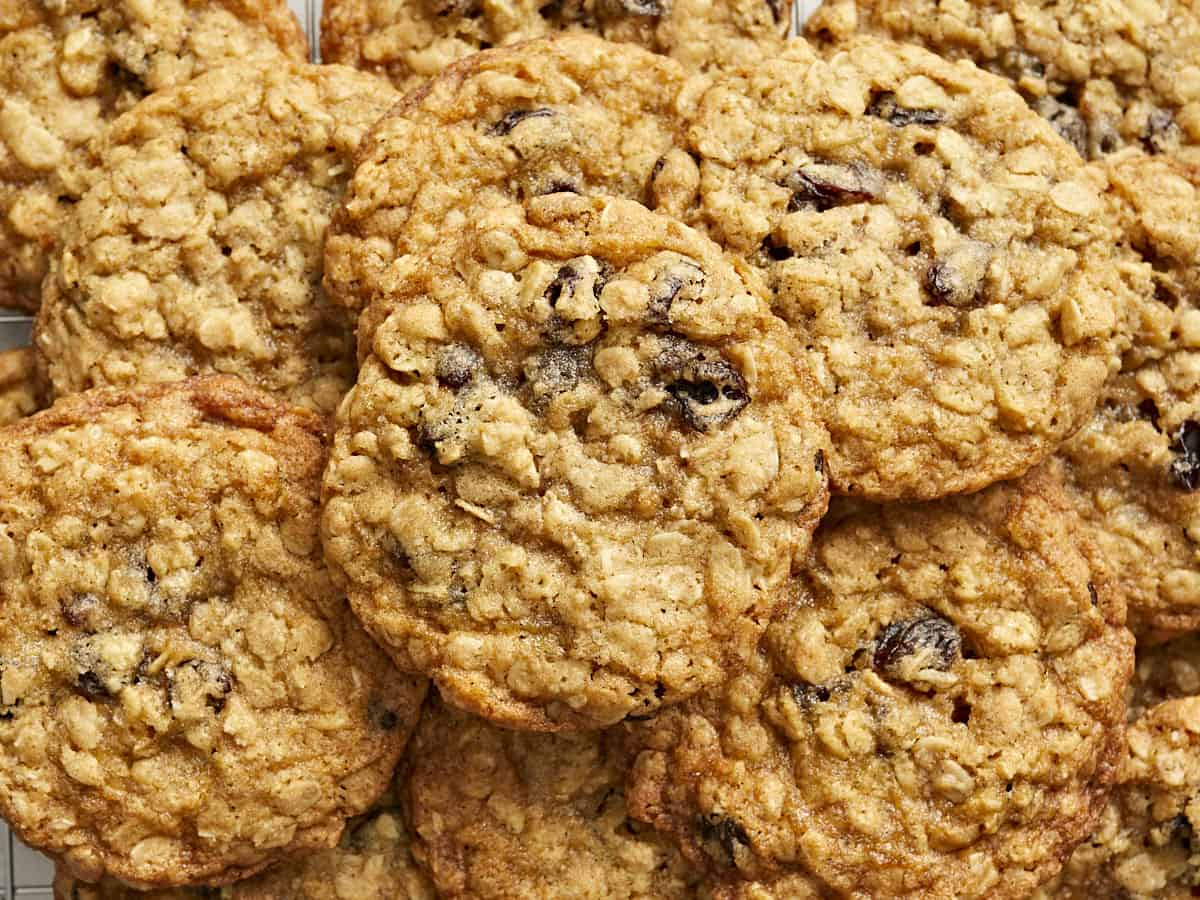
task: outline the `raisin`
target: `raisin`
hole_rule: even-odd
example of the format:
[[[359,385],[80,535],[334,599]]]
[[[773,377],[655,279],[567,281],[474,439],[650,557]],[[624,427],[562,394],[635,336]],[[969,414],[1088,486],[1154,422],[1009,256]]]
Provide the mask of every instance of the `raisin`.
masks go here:
[[[957,627],[951,622],[937,615],[925,617],[898,621],[888,624],[877,634],[872,662],[875,669],[885,674],[898,675],[902,660],[921,653],[922,668],[932,668],[944,671],[949,670],[962,655],[962,639]]]
[[[1200,423],[1189,419],[1181,425],[1172,444],[1171,449],[1178,457],[1171,462],[1169,471],[1171,479],[1179,487],[1188,491],[1193,491],[1200,487]]]
[[[1167,152],[1177,145],[1179,140],[1179,128],[1171,112],[1164,110],[1154,110],[1148,117],[1142,137],[1142,141],[1145,151],[1153,155]]]
[[[98,699],[110,697],[110,693],[102,678],[95,671],[87,670],[79,674],[77,680],[78,691],[90,699]]]
[[[647,318],[650,323],[656,325],[669,325],[671,308],[676,300],[681,297],[686,300],[700,300],[707,280],[705,274],[698,264],[689,259],[680,258],[676,263],[664,269],[657,274],[651,287],[651,294],[647,310]]]
[[[727,362],[712,351],[708,351],[681,339],[674,339],[659,355],[654,363],[655,374],[671,399],[671,404],[686,424],[697,431],[706,432],[732,421],[750,402],[747,384],[742,375]]]
[[[881,92],[875,94],[867,110],[868,114],[885,120],[897,127],[904,127],[912,125],[939,125],[944,119],[944,114],[937,110],[906,107],[898,104],[894,92]]]
[[[455,344],[442,348],[437,356],[436,375],[440,385],[456,391],[470,383],[484,368],[484,362],[480,354],[471,347],[461,344]]]
[[[537,108],[535,109],[516,109],[507,113],[489,129],[488,134],[495,136],[504,136],[510,134],[516,126],[528,119],[555,116],[555,112],[548,108]]]
[[[1171,841],[1191,851],[1195,834],[1192,824],[1186,815],[1181,813],[1175,816],[1168,824],[1168,833]]]
[[[545,351],[527,360],[525,370],[531,392],[535,400],[541,400],[573,390],[592,370],[592,350],[588,347],[560,347]]]
[[[957,308],[965,308],[975,305],[983,286],[992,254],[988,246],[979,242],[967,241],[950,251],[945,257],[934,262],[926,271],[925,286],[938,305],[948,305]]]
[[[600,296],[611,272],[610,266],[590,256],[584,256],[570,261],[561,266],[552,282],[546,288],[543,295],[554,312],[547,320],[545,331],[548,339],[561,344],[580,345],[590,343],[604,330],[605,325],[603,312],[600,305]]]
[[[1073,146],[1082,157],[1087,157],[1089,150],[1089,138],[1088,127],[1082,115],[1076,107],[1050,97],[1044,97],[1034,105],[1035,111],[1048,121],[1059,135],[1069,144]]]
[[[200,710],[200,701],[217,715],[225,709],[227,695],[234,689],[233,674],[223,665],[202,660],[192,660],[167,672],[168,690],[172,706],[177,711],[190,706],[192,710]]]
[[[704,842],[716,842],[721,846],[731,862],[735,861],[737,845],[749,846],[749,836],[744,827],[733,819],[719,813],[711,813],[699,816],[698,825],[701,838]]]
[[[92,594],[76,594],[70,598],[60,601],[60,607],[63,617],[71,626],[79,629],[89,634],[94,634],[99,630],[101,611],[101,603],[98,597]]]
[[[886,185],[881,173],[862,162],[856,161],[849,164],[824,163],[814,162],[802,165],[784,180],[784,186],[794,191],[787,207],[792,212],[808,207],[814,207],[819,211],[825,211],[834,207],[879,199],[885,193]]]

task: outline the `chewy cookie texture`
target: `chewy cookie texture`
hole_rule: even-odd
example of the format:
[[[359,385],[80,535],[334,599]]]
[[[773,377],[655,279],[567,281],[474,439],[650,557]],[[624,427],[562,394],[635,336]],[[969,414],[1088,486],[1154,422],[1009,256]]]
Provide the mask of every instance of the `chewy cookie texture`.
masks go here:
[[[773,59],[722,74],[703,96],[688,135],[701,160],[699,217],[718,241],[759,265],[768,279],[774,310],[792,325],[810,358],[824,397],[832,444],[829,476],[836,492],[876,499],[926,499],[973,490],[1019,475],[1045,457],[1086,420],[1125,340],[1124,323],[1132,297],[1103,249],[1115,238],[1096,183],[1073,152],[1000,80],[971,66],[955,65],[917,47],[860,37],[819,59],[802,43]]]
[[[1131,624],[1138,630],[1170,635],[1200,628],[1200,381],[1200,313],[1195,302],[1200,286],[1200,174],[1180,159],[1164,156],[1127,155],[1106,166],[1119,204],[1120,226],[1134,250],[1153,264],[1153,288],[1139,299],[1135,312],[1136,334],[1132,348],[1125,354],[1122,371],[1105,386],[1095,417],[1060,451],[1071,464],[1077,504],[1098,545],[1118,573],[1129,604]]]
[[[1091,830],[1116,774],[1133,649],[1120,601],[1085,541],[1053,469],[1038,469],[1023,479],[973,496],[918,506],[895,505],[851,511],[819,529],[800,592],[768,628],[759,657],[719,690],[633,727],[633,743],[640,748],[628,801],[634,816],[675,835],[692,861],[719,877],[759,880],[767,896],[1024,897],[1056,871],[1063,856]]]
[[[0,638],[0,809],[24,841],[55,854],[74,875],[94,880],[108,874],[140,886],[227,882],[253,873],[292,853],[335,845],[346,819],[365,811],[387,785],[422,701],[425,683],[398,674],[353,618],[321,561],[317,516],[319,477],[325,458],[322,421],[224,376],[131,391],[94,391],[60,401],[53,409],[0,431]]]
[[[825,3],[808,23],[807,32],[819,40],[844,39],[857,30],[887,34],[901,40],[919,43],[950,59],[967,59],[1010,80],[1033,108],[1051,122],[1060,135],[1085,158],[1096,159],[1130,146],[1154,153],[1175,151],[1182,145],[1200,143],[1200,13],[1192,0],[1115,0],[1103,3],[1088,0],[974,0],[970,2],[940,2],[936,0],[834,0]]]
[[[228,373],[320,412],[331,413],[354,380],[353,322],[346,311],[328,301],[320,285],[325,230],[344,189],[355,150],[366,131],[399,97],[383,80],[345,68],[280,61],[270,67],[238,63],[153,95],[116,121],[98,150],[99,168],[89,189],[67,218],[60,253],[47,279],[35,336],[51,388],[59,396],[96,386],[160,382],[214,372]]]
[[[538,729],[594,728],[653,711],[718,683],[754,646],[826,505],[825,435],[791,335],[768,310],[754,275],[697,232],[630,201],[591,199],[560,193],[491,211],[465,230],[454,265],[420,265],[364,313],[359,332],[364,356],[358,382],[339,411],[337,436],[325,480],[324,538],[328,557],[347,576],[352,605],[370,630],[406,671],[430,675],[450,701],[508,726]]]
[[[689,68],[704,69],[742,57],[757,58],[770,48],[778,47],[791,22],[791,0],[562,0],[549,3],[521,0],[501,4],[479,0],[325,0],[321,27],[323,60],[351,65],[389,77],[398,87],[408,90],[436,75],[453,62],[484,49],[511,44],[563,30],[587,30],[612,41],[631,42],[676,58]]]
[[[140,892],[111,879],[94,884],[77,880],[64,870],[57,871],[54,886],[55,900],[434,900],[436,893],[428,877],[412,858],[410,837],[403,820],[397,795],[400,785],[396,784],[365,814],[349,821],[337,847],[279,864],[255,877],[220,888],[173,888]]]
[[[431,700],[411,743],[408,794],[418,856],[430,870],[440,897],[494,900],[505,898],[608,900],[612,898],[684,900],[701,896],[701,876],[662,835],[628,817],[624,793],[626,761],[617,732],[552,735],[506,731]]]
[[[95,171],[89,148],[112,120],[152,92],[178,84],[229,60],[300,61],[307,57],[304,36],[284,0],[159,0],[149,3],[126,0],[6,0],[0,7],[0,220],[0,307],[36,309],[48,258],[57,243],[64,216],[83,193]]]
[[[342,206],[327,238],[325,283],[334,300],[354,310],[363,310],[374,297],[392,294],[405,268],[397,261],[407,254],[454,259],[457,235],[488,205],[527,201],[542,195],[565,192],[626,197],[681,219],[696,192],[699,176],[694,159],[678,148],[690,95],[686,73],[678,63],[634,46],[610,43],[590,35],[573,34],[474,55],[432,81],[374,127],[362,148]]]

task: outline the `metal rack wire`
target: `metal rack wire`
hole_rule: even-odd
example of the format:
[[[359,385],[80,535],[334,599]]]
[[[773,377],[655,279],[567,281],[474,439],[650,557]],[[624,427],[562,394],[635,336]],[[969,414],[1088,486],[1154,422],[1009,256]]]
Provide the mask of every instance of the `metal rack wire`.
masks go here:
[[[22,845],[11,833],[8,827],[0,820],[0,900],[52,900],[53,865],[42,856]],[[0,350],[28,345],[31,321],[29,317],[0,310]],[[302,21],[309,39],[310,56],[314,62],[319,60],[319,47],[318,32],[322,0],[288,0]],[[819,4],[820,0],[796,0],[793,28],[797,28]]]

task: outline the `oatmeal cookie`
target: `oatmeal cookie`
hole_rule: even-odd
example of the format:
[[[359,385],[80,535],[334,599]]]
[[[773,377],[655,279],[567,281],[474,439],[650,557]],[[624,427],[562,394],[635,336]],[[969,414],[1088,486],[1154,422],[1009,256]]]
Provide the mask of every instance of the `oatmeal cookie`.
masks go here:
[[[147,99],[114,123],[100,153],[103,171],[67,220],[61,256],[52,267],[34,337],[57,396],[97,386],[176,380],[195,374],[226,372],[320,412],[331,413],[355,378],[353,323],[347,312],[327,299],[321,287],[323,244],[328,222],[345,188],[353,156],[364,133],[399,97],[385,81],[344,67],[285,63],[268,67],[234,64]]]
[[[1119,575],[1137,630],[1170,634],[1200,628],[1200,314],[1196,301],[1200,288],[1200,170],[1173,158],[1139,156],[1116,159],[1106,168],[1123,205],[1122,226],[1133,247],[1153,265],[1154,294],[1140,305],[1134,346],[1125,355],[1122,372],[1106,386],[1094,419],[1065,445],[1061,453],[1070,461],[1079,509],[1095,533],[1095,539]]]
[[[0,352],[0,426],[7,425],[32,414],[40,408],[40,390],[34,353],[31,347]]]
[[[1092,900],[1117,896],[1126,900],[1183,900],[1195,897],[1200,887],[1200,846],[1195,838],[1200,827],[1200,696],[1167,701],[1151,709],[1128,729],[1128,751],[1117,785],[1093,835],[1075,850],[1060,875],[1036,893],[1033,900]]]
[[[723,75],[703,96],[690,138],[701,159],[702,219],[720,243],[751,260],[767,274],[776,312],[790,322],[809,353],[825,398],[832,441],[830,475],[835,491],[878,499],[933,499],[1022,475],[1086,421],[1126,339],[1127,285],[1109,259],[1115,225],[1105,215],[1099,181],[1003,81],[966,63],[952,64],[916,47],[863,37],[822,61],[800,44],[777,58]]]
[[[734,896],[818,896],[1023,897],[1057,870],[1063,857],[1092,829],[1113,781],[1122,735],[1125,690],[1133,664],[1133,638],[1123,626],[1120,600],[1079,538],[1080,530],[1053,469],[1039,467],[1020,481],[998,484],[979,494],[922,505],[888,505],[820,530],[794,599],[770,625],[756,660],[715,694],[669,710],[633,730],[634,747],[643,747],[632,773],[629,800],[632,815],[676,836],[690,858],[716,873],[766,882]],[[791,889],[772,891],[771,880],[783,877]]]
[[[653,830],[628,818],[623,787],[626,761],[616,736],[608,732],[577,734],[532,734],[504,730],[431,700],[424,711],[408,753],[412,768],[406,794],[415,836],[415,852],[425,863],[442,898],[554,900],[691,900],[699,895],[699,874],[687,866],[677,850]]]
[[[351,65],[389,77],[400,89],[410,89],[436,75],[453,62],[484,49],[506,45],[560,31],[586,30],[618,42],[631,42],[675,58],[692,69],[703,69],[735,59],[760,56],[770,44],[780,44],[791,23],[792,0],[584,0],[558,0],[544,5],[530,0],[502,4],[465,0],[326,0],[320,28],[323,61]]]
[[[699,178],[695,160],[679,146],[691,90],[683,68],[674,61],[626,44],[614,44],[587,34],[570,34],[479,54],[457,64],[382,120],[368,137],[327,242],[325,283],[335,300],[353,309],[363,309],[374,296],[386,296],[403,276],[406,253],[454,259],[457,235],[488,205],[563,191],[628,197],[681,219],[695,197]]]
[[[388,784],[422,700],[426,683],[399,675],[358,624],[321,560],[318,526],[319,476],[325,460],[322,420],[223,375],[131,391],[99,390],[68,398],[0,434],[0,646],[0,811],[26,843],[56,855],[73,876],[95,881],[106,874],[143,887],[229,882],[301,851],[335,845],[347,818],[364,812]]]
[[[826,506],[825,437],[789,331],[768,311],[756,278],[701,235],[632,201],[555,194],[479,217],[464,236],[454,264],[413,266],[388,299],[365,312],[359,333],[364,357],[359,379],[339,411],[337,438],[324,485],[326,556],[347,575],[353,609],[404,670],[431,676],[449,702],[505,725],[530,729],[596,728],[673,703],[719,682],[734,659],[751,651],[781,596],[780,589]]]
[[[0,5],[0,307],[37,308],[40,285],[63,218],[83,193],[94,171],[88,148],[111,120],[151,93],[172,86],[230,60],[305,60],[307,52],[303,33],[284,0],[1,0]]]
[[[859,30],[915,42],[952,59],[967,59],[1010,80],[1036,110],[1085,158],[1098,158],[1125,147],[1140,147],[1151,153],[1169,152],[1183,144],[1200,143],[1200,7],[1192,0],[1109,0],[976,0],[950,3],[937,0],[834,0],[825,4],[807,24],[808,34],[822,40],[844,39]]]
[[[174,888],[142,892],[110,879],[94,884],[78,881],[62,868],[55,872],[55,900],[435,900],[434,885],[412,857],[410,840],[394,791],[390,791],[365,815],[349,821],[338,847],[279,864],[252,878],[221,888]]]

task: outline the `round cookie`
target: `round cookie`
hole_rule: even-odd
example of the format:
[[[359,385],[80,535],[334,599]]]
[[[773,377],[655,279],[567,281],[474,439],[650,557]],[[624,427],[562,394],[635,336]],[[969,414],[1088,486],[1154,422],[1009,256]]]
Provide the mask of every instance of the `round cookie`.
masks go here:
[[[344,309],[328,301],[321,287],[324,231],[345,188],[352,158],[364,133],[399,97],[384,81],[343,67],[280,63],[270,66],[233,64],[147,99],[114,123],[99,155],[102,171],[67,220],[61,253],[48,279],[34,337],[54,391],[59,396],[97,386],[169,381],[196,374],[227,373],[322,413],[331,413],[355,379],[353,321]]]
[[[699,874],[687,867],[676,849],[650,829],[628,818],[623,788],[626,762],[616,733],[556,734],[511,733],[431,700],[426,707],[408,752],[410,771],[406,799],[416,838],[415,852],[429,870],[442,898],[557,900],[566,896],[580,900],[692,900],[700,895]]]
[[[632,740],[643,748],[632,771],[629,801],[633,816],[677,837],[689,857],[716,874],[765,882],[740,896],[818,896],[1025,897],[1091,829],[1111,787],[1122,737],[1125,689],[1133,666],[1133,639],[1123,627],[1120,600],[1078,541],[1079,529],[1054,471],[1039,467],[1020,481],[998,484],[979,494],[922,505],[889,505],[821,529],[793,600],[768,628],[759,656],[718,693],[666,711],[633,732]],[[790,888],[773,891],[770,882],[782,878]]]
[[[1092,836],[1075,850],[1059,875],[1035,894],[1032,900],[1092,900],[1099,897],[1118,897],[1129,900],[1180,900],[1195,897],[1200,885],[1200,847],[1195,840],[1200,823],[1200,696],[1167,701],[1154,707],[1129,727],[1128,749],[1115,790]]]
[[[40,388],[37,377],[35,355],[31,347],[0,352],[0,426],[9,425],[37,411],[40,407]]]
[[[825,437],[788,331],[768,310],[754,275],[688,227],[630,201],[563,194],[481,214],[463,236],[455,263],[413,265],[388,300],[368,308],[360,325],[363,359],[359,379],[339,411],[337,436],[325,480],[323,532],[327,557],[347,575],[354,611],[404,670],[431,676],[449,702],[507,726],[540,730],[597,728],[677,702],[723,680],[727,668],[754,646],[826,505]]]
[[[402,89],[412,89],[459,59],[488,48],[502,46],[564,30],[588,30],[612,41],[631,42],[676,58],[692,69],[704,69],[741,57],[759,56],[768,45],[780,42],[791,24],[792,0],[726,0],[717,4],[700,0],[578,0],[541,4],[528,0],[502,5],[464,0],[326,0],[320,29],[323,61],[351,65],[386,76]]]
[[[37,308],[40,286],[63,219],[84,191],[93,171],[88,145],[100,136],[108,123],[151,92],[173,86],[229,60],[304,60],[308,54],[303,33],[284,0],[76,0],[4,0],[0,16],[0,307]]]
[[[628,197],[681,219],[694,198],[698,181],[697,163],[680,147],[683,123],[693,92],[679,63],[628,44],[614,44],[588,34],[569,34],[478,54],[450,68],[378,123],[364,143],[341,210],[337,213],[327,241],[325,285],[336,301],[360,311],[376,296],[387,296],[404,274],[405,254],[435,255],[452,260],[458,251],[455,237],[486,207],[565,191]]]
[[[25,842],[56,856],[74,876],[94,881],[107,874],[143,887],[230,882],[298,852],[335,845],[347,818],[364,812],[386,787],[417,715],[426,683],[400,675],[358,625],[322,562],[318,530],[319,476],[325,460],[322,420],[223,375],[131,391],[105,390],[78,395],[3,431],[0,459],[0,759],[0,811]]]
[[[63,869],[58,870],[54,884],[56,900],[238,900],[435,900],[434,886],[412,857],[410,838],[395,797],[390,791],[367,813],[349,822],[338,847],[279,864],[253,878],[220,888],[176,888],[142,892],[107,878],[97,885],[75,880]]]
[[[1107,169],[1122,206],[1122,226],[1134,249],[1153,265],[1154,295],[1139,305],[1136,341],[1125,357],[1123,372],[1106,385],[1095,417],[1061,449],[1070,463],[1079,509],[1095,533],[1095,540],[1119,576],[1129,604],[1131,622],[1137,630],[1168,634],[1200,629],[1200,437],[1200,314],[1195,301],[1200,289],[1200,176],[1195,168],[1169,158],[1140,156],[1112,160]]]
[[[1103,4],[1084,0],[996,0],[950,3],[924,0],[835,0],[826,3],[808,23],[807,33],[821,40],[844,39],[859,30],[917,43],[951,59],[968,59],[1010,80],[1024,96],[1084,158],[1099,158],[1130,145],[1153,153],[1168,152],[1185,143],[1200,143],[1200,11],[1192,0],[1115,0]]]
[[[823,61],[798,42],[787,54],[720,76],[701,100],[690,137],[701,158],[701,219],[725,248],[746,256],[766,273],[776,312],[790,323],[808,350],[825,398],[832,443],[829,474],[835,491],[879,500],[928,499],[977,489],[1025,473],[1086,421],[1124,342],[1129,287],[1110,257],[1114,234],[1095,177],[1004,82],[966,63],[955,65],[916,47],[863,37]]]

